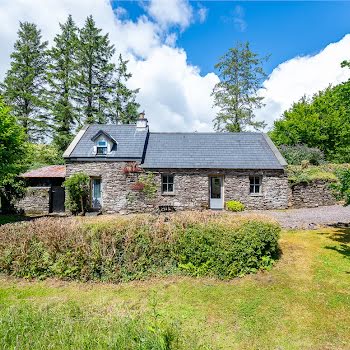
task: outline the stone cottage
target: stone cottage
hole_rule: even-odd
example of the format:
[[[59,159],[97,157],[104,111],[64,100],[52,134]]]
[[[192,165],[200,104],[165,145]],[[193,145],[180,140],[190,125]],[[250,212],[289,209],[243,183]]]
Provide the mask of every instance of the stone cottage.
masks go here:
[[[243,203],[248,209],[280,209],[288,207],[288,181],[285,170],[286,162],[270,139],[266,134],[253,132],[236,133],[162,132],[149,132],[147,121],[141,113],[140,119],[134,125],[89,125],[80,130],[64,154],[66,162],[66,177],[78,172],[86,172],[91,177],[91,208],[108,213],[142,211],[151,211],[158,208],[185,209],[223,209],[226,201],[237,200]],[[140,176],[149,172],[153,174],[156,193],[150,198],[143,193],[138,185]]]

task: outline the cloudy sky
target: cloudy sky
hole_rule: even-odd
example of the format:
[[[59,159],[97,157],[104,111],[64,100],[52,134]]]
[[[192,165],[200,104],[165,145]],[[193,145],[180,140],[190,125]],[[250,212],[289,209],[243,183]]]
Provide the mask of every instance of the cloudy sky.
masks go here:
[[[138,99],[148,118],[153,131],[212,131],[215,112],[212,107],[211,90],[218,81],[214,66],[220,56],[238,41],[250,41],[253,50],[262,55],[272,55],[264,67],[269,76],[264,85],[265,107],[256,112],[259,119],[263,119],[271,126],[274,120],[295,101],[305,94],[310,95],[332,84],[337,84],[350,78],[350,70],[340,68],[340,61],[350,58],[350,28],[349,24],[350,2],[250,2],[167,0],[135,1],[104,0],[0,0],[0,79],[2,79],[9,65],[9,57],[15,40],[19,21],[34,21],[41,29],[45,39],[51,42],[58,29],[58,22],[64,22],[70,13],[80,27],[87,16],[93,15],[99,27],[109,34],[118,51],[129,59],[129,67],[133,75],[130,86],[141,88]]]

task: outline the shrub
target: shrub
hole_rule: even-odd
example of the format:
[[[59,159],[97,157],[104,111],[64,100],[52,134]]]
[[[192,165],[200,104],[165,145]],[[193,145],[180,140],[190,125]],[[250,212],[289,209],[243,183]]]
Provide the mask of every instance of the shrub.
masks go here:
[[[324,154],[320,149],[316,148],[312,148],[305,145],[298,145],[293,145],[295,146],[283,145],[279,146],[281,153],[286,160],[288,164],[293,165],[301,165],[304,161],[308,161],[312,165],[318,165],[324,163]]]
[[[331,187],[334,189],[336,196],[339,200],[343,200],[345,201],[345,205],[350,205],[350,169],[344,169],[336,172],[339,182],[331,184]]]
[[[230,211],[237,212],[243,211],[245,208],[244,204],[238,201],[227,201],[226,204],[226,209]]]
[[[149,172],[148,173],[140,175],[138,180],[140,184],[144,185],[143,186],[142,191],[148,199],[152,199],[156,196],[157,190],[157,185],[155,181],[155,176],[153,173]]]
[[[45,278],[51,276],[67,279],[112,281],[114,282],[141,279],[150,276],[183,273],[195,276],[215,276],[223,279],[241,275],[263,268],[268,268],[277,256],[277,242],[280,230],[276,223],[247,216],[243,218],[226,214],[208,213],[179,213],[158,216],[140,215],[121,217],[86,219],[66,218],[43,218],[28,222],[5,225],[0,227],[0,271],[19,277],[31,277]]]
[[[65,180],[64,185],[66,192],[66,199],[65,204],[67,209],[71,211],[74,214],[85,213],[88,207],[88,203],[90,188],[90,179],[88,175],[81,172],[82,173],[77,173],[71,176]]]

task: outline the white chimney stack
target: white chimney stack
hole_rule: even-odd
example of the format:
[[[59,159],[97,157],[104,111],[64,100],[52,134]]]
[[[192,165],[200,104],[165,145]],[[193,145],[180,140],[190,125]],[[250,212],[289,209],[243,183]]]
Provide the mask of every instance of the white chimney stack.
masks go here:
[[[137,128],[146,128],[148,124],[148,120],[145,117],[145,113],[144,111],[139,114],[139,118],[136,123]]]

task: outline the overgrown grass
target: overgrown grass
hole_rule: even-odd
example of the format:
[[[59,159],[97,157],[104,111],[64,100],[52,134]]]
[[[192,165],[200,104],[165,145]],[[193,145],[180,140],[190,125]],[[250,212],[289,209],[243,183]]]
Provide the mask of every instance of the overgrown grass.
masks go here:
[[[214,214],[204,213],[182,213],[164,216],[138,215],[124,217],[118,216],[93,220],[80,220],[76,218],[43,218],[24,223],[19,223],[0,227],[0,270],[9,274],[20,277],[37,278],[57,277],[67,279],[111,281],[115,282],[146,278],[152,276],[184,273],[194,276],[212,276],[224,279],[242,275],[262,269],[269,269],[278,255],[278,240],[280,227],[274,222],[247,216],[241,218],[226,214]]]
[[[336,172],[343,169],[350,169],[350,164],[332,164],[329,163],[316,166],[310,165],[305,168],[300,165],[289,165],[287,169],[288,177],[289,180],[292,185],[294,184],[303,183],[303,182],[308,183],[319,180],[328,182],[332,183],[337,181]]]
[[[114,332],[120,334],[117,318],[122,317],[123,329],[128,327],[128,322],[140,318],[137,334],[145,332],[153,321],[152,311],[149,316],[150,300],[156,300],[159,319],[165,321],[164,325],[172,324],[171,320],[180,320],[179,337],[186,340],[183,349],[196,349],[199,338],[202,344],[210,344],[213,349],[248,350],[269,350],[273,349],[294,350],[348,350],[350,342],[350,229],[332,229],[328,228],[312,231],[290,231],[282,233],[280,243],[282,251],[282,257],[271,271],[250,275],[227,282],[206,278],[172,277],[117,284],[64,282],[59,280],[29,281],[5,277],[0,278],[0,339],[1,349],[14,349],[15,339],[23,339],[35,349],[64,349],[61,345],[71,343],[74,349],[93,349],[88,340],[98,349],[143,349],[136,347],[113,347]],[[36,348],[30,339],[36,339]],[[8,334],[11,339],[4,343]],[[197,340],[193,342],[192,333]]]
[[[36,306],[23,302],[16,305],[8,306],[0,305],[0,349],[7,349],[35,350],[44,349],[89,349],[93,350],[106,349],[164,350],[179,349],[206,349],[210,348],[200,345],[197,338],[189,334],[185,337],[181,332],[179,324],[165,322],[156,315],[135,315],[131,316],[121,315],[112,311],[103,313],[101,318],[101,312],[88,312],[75,302],[57,303]]]

